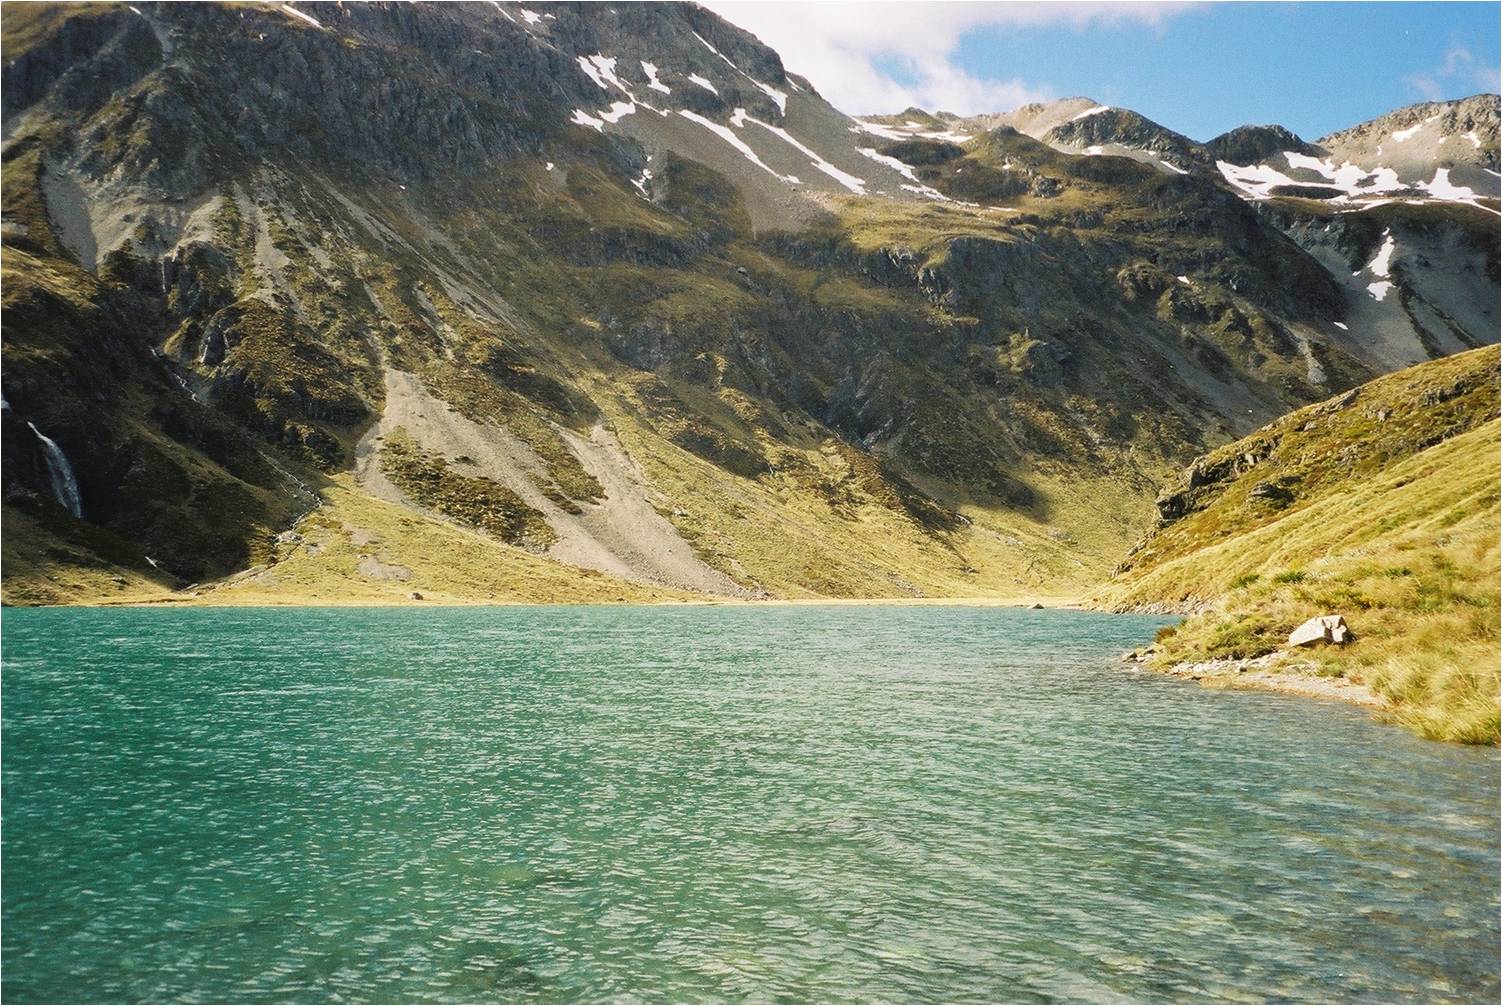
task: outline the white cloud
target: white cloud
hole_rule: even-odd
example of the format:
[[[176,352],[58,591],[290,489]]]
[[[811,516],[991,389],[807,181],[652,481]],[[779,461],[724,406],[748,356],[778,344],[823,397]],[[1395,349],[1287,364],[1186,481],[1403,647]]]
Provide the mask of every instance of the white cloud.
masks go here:
[[[778,50],[788,71],[806,76],[833,105],[850,114],[896,112],[910,106],[968,114],[1005,111],[1027,102],[1055,97],[1050,88],[1018,79],[993,79],[975,76],[957,64],[954,54],[963,35],[979,28],[1054,25],[1077,28],[1124,22],[1156,24],[1192,5],[1181,3],[1008,3],[850,2],[843,0],[816,2],[751,2],[747,0],[707,0],[705,5]]]
[[[1424,99],[1434,101],[1460,96],[1458,92],[1481,91],[1495,93],[1502,89],[1502,81],[1496,66],[1478,61],[1472,52],[1464,45],[1454,45],[1447,51],[1441,64],[1426,71],[1411,73],[1403,78],[1405,83]]]

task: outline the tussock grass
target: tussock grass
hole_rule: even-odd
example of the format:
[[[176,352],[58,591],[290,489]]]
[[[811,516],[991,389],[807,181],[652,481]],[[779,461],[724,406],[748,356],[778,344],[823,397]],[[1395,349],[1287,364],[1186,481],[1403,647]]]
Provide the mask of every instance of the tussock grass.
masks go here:
[[[1290,631],[1312,615],[1343,614],[1358,638],[1346,647],[1316,649],[1300,655],[1320,673],[1364,682],[1389,704],[1389,717],[1431,738],[1477,743],[1497,743],[1499,676],[1499,421],[1495,418],[1497,349],[1490,348],[1427,364],[1366,385],[1344,409],[1391,415],[1361,438],[1345,439],[1345,423],[1329,420],[1325,436],[1303,437],[1285,457],[1279,450],[1224,483],[1203,489],[1195,512],[1155,534],[1097,600],[1116,609],[1155,606],[1199,611],[1158,643],[1158,660],[1167,663],[1259,656],[1281,650]],[[1264,511],[1247,498],[1247,487],[1294,468],[1321,472],[1313,487],[1282,510]],[[1455,386],[1479,374],[1481,378],[1459,411],[1420,390]],[[1311,420],[1298,413],[1247,440],[1294,431]],[[1245,454],[1248,440],[1210,456]],[[1413,446],[1406,456],[1394,436]]]

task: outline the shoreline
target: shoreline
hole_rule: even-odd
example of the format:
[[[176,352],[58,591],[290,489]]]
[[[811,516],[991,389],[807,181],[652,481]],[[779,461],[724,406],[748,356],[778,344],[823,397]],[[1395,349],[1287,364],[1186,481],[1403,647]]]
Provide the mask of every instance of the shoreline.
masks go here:
[[[1305,665],[1284,652],[1251,659],[1227,659],[1167,665],[1146,664],[1150,669],[1168,676],[1198,683],[1203,687],[1231,690],[1263,691],[1345,703],[1374,712],[1384,712],[1389,705],[1366,685],[1348,679],[1309,673]]]
[[[633,601],[571,601],[475,599],[425,595],[421,600],[397,598],[339,598],[250,596],[218,599],[206,594],[198,597],[172,594],[114,599],[105,598],[55,604],[4,604],[7,609],[115,608],[127,607],[258,608],[300,607],[305,608],[510,607],[545,606],[631,607],[698,606],[753,607],[784,606],[921,606],[1032,609],[1035,604],[1042,610],[1096,611],[1075,597],[1002,598],[978,597],[869,598],[754,598],[712,597]]]
[[[1091,603],[1090,597],[1078,597],[767,598],[702,597],[639,601],[537,601],[426,597],[421,600],[378,598],[241,597],[218,599],[211,592],[200,596],[171,594],[114,600],[108,599],[49,605],[3,605],[9,609],[120,608],[270,609],[275,608],[332,609],[394,609],[430,607],[454,608],[593,607],[605,608],[720,607],[935,607],[1092,612],[1102,614],[1165,615],[1169,613],[1102,608]],[[1381,715],[1390,706],[1363,683],[1307,672],[1308,665],[1287,653],[1279,652],[1252,659],[1225,659],[1163,665],[1140,659],[1133,661],[1147,670],[1212,689],[1267,692],[1347,704]]]

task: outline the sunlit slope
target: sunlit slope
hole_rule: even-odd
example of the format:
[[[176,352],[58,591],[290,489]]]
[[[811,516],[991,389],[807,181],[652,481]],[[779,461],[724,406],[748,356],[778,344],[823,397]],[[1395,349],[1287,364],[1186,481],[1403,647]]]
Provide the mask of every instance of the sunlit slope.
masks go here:
[[[1498,352],[1490,348],[1416,366],[1294,414],[1197,461],[1178,487],[1160,499],[1161,527],[1139,545],[1097,601],[1115,608],[1157,607],[1198,612],[1159,642],[1156,660],[1169,663],[1227,657],[1247,658],[1277,651],[1293,628],[1314,615],[1343,613],[1357,635],[1354,644],[1301,654],[1325,673],[1364,681],[1391,704],[1394,716],[1432,737],[1493,742],[1498,735]]]

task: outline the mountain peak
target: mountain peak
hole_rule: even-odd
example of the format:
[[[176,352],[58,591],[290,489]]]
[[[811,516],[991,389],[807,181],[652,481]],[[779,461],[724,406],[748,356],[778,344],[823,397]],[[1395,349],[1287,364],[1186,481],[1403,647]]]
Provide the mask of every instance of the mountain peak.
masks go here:
[[[1281,125],[1249,125],[1237,127],[1212,139],[1203,146],[1216,161],[1227,161],[1239,165],[1252,164],[1286,151],[1312,156],[1318,153],[1317,149]]]

